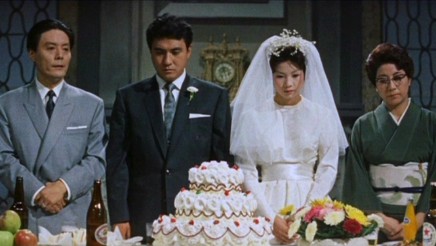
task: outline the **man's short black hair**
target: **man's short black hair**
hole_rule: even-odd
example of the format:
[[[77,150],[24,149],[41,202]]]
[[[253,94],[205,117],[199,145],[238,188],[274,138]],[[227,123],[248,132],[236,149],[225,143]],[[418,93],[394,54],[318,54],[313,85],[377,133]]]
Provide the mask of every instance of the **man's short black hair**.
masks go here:
[[[147,43],[150,50],[152,47],[153,40],[165,38],[181,40],[182,39],[185,41],[187,48],[190,47],[193,39],[193,34],[191,26],[183,19],[173,15],[166,13],[156,18],[149,26],[146,32]]]
[[[72,30],[72,29],[62,22],[58,20],[54,19],[45,19],[35,24],[30,30],[27,36],[27,50],[29,51],[31,50],[36,51],[42,34],[46,32],[51,30],[56,29],[63,31],[68,37],[69,38],[70,48],[72,49],[74,45],[74,34]]]

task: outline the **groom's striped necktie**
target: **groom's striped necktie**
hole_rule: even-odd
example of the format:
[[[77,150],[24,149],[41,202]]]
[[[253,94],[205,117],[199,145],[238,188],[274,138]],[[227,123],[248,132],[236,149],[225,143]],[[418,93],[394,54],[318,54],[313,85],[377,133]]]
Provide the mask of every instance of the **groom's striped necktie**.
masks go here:
[[[176,102],[174,96],[172,92],[177,87],[172,83],[166,83],[164,87],[168,92],[165,98],[164,113],[164,121],[166,132],[167,139],[170,139],[171,133],[172,124],[176,108]]]

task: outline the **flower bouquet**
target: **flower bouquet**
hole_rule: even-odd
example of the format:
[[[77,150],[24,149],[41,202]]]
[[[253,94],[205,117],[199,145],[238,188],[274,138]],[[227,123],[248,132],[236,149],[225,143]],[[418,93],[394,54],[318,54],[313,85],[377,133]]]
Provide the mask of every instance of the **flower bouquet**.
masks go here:
[[[338,239],[347,241],[348,239],[361,238],[374,232],[379,228],[383,226],[383,220],[378,216],[374,214],[367,216],[360,210],[354,207],[329,198],[325,198],[312,201],[308,207],[304,207],[294,212],[293,206],[282,209],[281,213],[285,214],[294,220],[289,229],[288,235],[290,239],[296,234],[300,235],[302,240],[310,244],[315,241]]]

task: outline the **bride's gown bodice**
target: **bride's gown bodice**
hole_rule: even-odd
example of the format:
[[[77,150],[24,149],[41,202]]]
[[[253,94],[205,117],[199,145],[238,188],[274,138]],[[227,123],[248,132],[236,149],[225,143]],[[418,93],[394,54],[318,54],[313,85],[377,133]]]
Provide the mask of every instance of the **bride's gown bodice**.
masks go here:
[[[243,131],[236,133],[240,141],[235,142],[238,146],[231,146],[236,158],[236,162],[244,171],[245,178],[244,187],[254,193],[258,202],[258,214],[274,218],[280,209],[288,205],[292,204],[298,208],[304,205],[312,199],[321,198],[327,195],[333,186],[336,178],[339,151],[336,139],[336,128],[331,123],[331,115],[329,110],[304,98],[295,106],[283,106],[267,102],[263,108],[249,112],[244,117],[240,127]],[[257,182],[259,178],[256,166],[261,166],[261,173],[262,183]]]

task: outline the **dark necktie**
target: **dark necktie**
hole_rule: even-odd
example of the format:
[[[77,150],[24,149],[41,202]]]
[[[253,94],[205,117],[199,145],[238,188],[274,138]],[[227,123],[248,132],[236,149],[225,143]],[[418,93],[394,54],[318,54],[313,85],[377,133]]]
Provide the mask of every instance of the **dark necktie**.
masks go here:
[[[53,99],[53,98],[55,95],[55,93],[51,90],[47,93],[48,99],[46,106],[46,112],[47,114],[49,119],[50,119],[54,109],[55,105]]]
[[[164,87],[168,92],[165,98],[164,113],[164,121],[166,132],[167,139],[170,139],[171,133],[172,124],[176,107],[176,104],[174,96],[172,92],[172,90],[176,89],[176,86],[172,83],[166,83]]]

